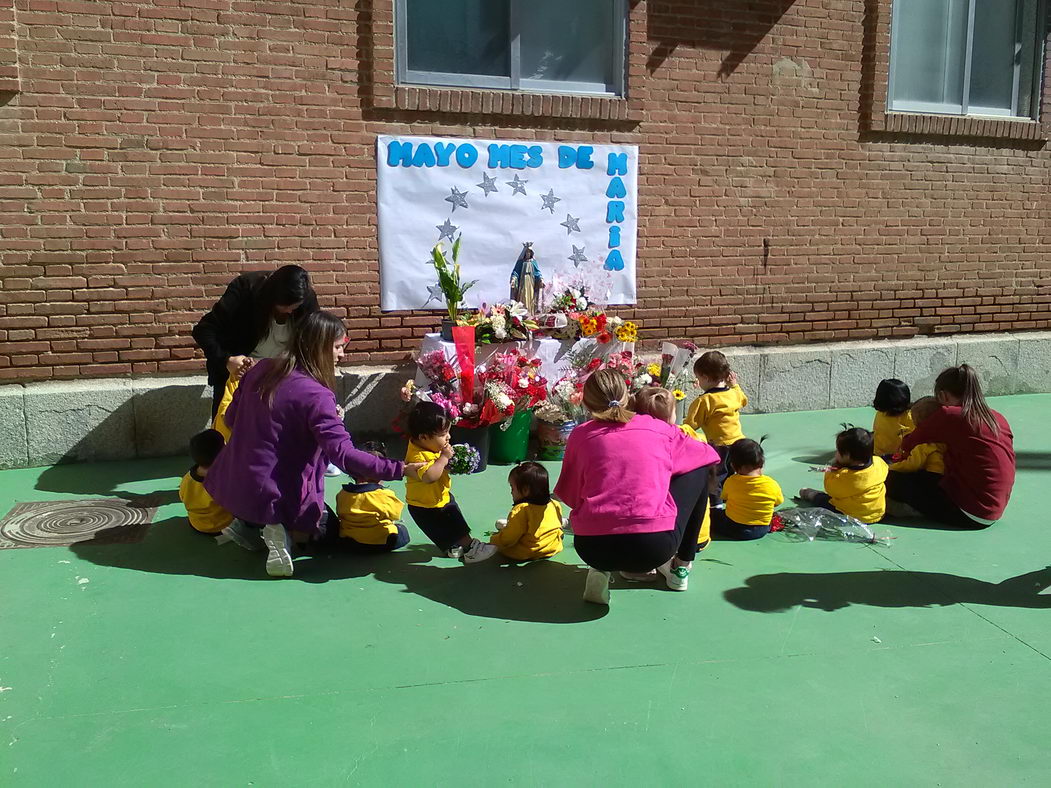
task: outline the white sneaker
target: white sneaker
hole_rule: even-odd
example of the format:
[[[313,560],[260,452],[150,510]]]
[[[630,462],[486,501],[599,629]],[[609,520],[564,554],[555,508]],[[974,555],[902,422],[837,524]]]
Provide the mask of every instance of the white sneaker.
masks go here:
[[[293,575],[293,563],[290,548],[290,540],[286,529],[281,524],[271,524],[265,526],[262,531],[262,538],[269,552],[266,561],[266,568],[267,574],[273,577],[289,577]]]
[[[596,604],[604,605],[608,605],[610,600],[609,587],[610,573],[594,569],[589,567],[583,597],[584,601]]]
[[[222,530],[216,540],[219,545],[227,542],[231,542],[248,551],[260,551],[266,548],[259,529],[246,526],[242,520],[234,519],[227,527]]]
[[[446,554],[450,558],[457,560],[462,560],[464,556],[464,548],[460,545],[454,545],[453,547],[449,548]]]
[[[643,573],[620,571],[619,573],[621,577],[627,580],[637,582],[654,582],[658,576],[656,569],[651,571]]]
[[[342,475],[343,471],[339,468],[333,464],[329,463],[325,471],[324,475],[327,477],[334,477]]]
[[[465,564],[476,563],[487,560],[497,554],[498,548],[494,545],[477,540],[473,540],[471,546],[463,555],[463,561]]]
[[[673,558],[659,567],[658,571],[665,577],[668,588],[675,591],[686,591],[688,587],[689,576],[691,567],[683,566],[672,567]]]

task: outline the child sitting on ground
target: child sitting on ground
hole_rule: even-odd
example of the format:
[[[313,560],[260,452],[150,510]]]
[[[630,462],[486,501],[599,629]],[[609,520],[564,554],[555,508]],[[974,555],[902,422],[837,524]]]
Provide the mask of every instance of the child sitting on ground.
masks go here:
[[[190,441],[189,448],[194,465],[182,479],[179,489],[179,497],[186,509],[190,524],[197,532],[216,535],[233,522],[233,515],[216,503],[205,489],[203,483],[208,471],[225,444],[223,436],[215,429],[207,429],[193,436]]]
[[[676,420],[676,406],[674,396],[669,390],[653,386],[648,386],[633,395],[630,406],[635,413],[646,415],[674,425]],[[705,549],[710,543],[712,509],[709,505],[705,512],[698,538],[698,551]],[[687,424],[677,425],[688,437],[706,443],[705,437]],[[715,484],[716,469],[713,465],[709,486]]]
[[[724,354],[718,351],[710,351],[701,355],[695,363],[694,369],[697,385],[703,392],[691,404],[685,421],[686,425],[703,432],[707,440],[720,456],[720,462],[716,469],[717,479],[711,490],[711,498],[713,506],[719,506],[719,491],[729,472],[727,461],[729,446],[744,437],[740,422],[740,410],[748,404],[748,399],[737,383],[736,376],[731,369]]]
[[[908,473],[922,471],[938,474],[943,474],[945,469],[944,456],[946,448],[944,443],[924,443],[914,446],[907,455],[895,455],[895,462],[889,466],[891,471]],[[942,407],[935,397],[928,396],[918,400],[911,406],[911,417],[913,424],[917,426]]]
[[[549,476],[547,470],[537,462],[522,462],[510,471],[508,478],[514,505],[506,520],[497,521],[497,532],[491,536],[490,541],[504,556],[516,561],[523,561],[547,558],[559,553],[563,548],[562,512],[560,504],[551,499]]]
[[[353,552],[372,553],[390,552],[408,544],[410,539],[407,529],[400,521],[404,505],[395,492],[383,486],[378,479],[355,477],[354,482],[344,485],[336,497],[336,509],[339,520],[339,546]],[[366,442],[360,448],[364,452],[380,458],[387,458],[383,445],[377,442]]]
[[[848,427],[836,435],[836,452],[832,465],[826,470],[824,478],[825,493],[807,487],[799,491],[799,498],[823,508],[853,517],[865,523],[879,522],[885,515],[888,466],[881,457],[873,456],[873,437],[871,432],[862,428]]]
[[[914,429],[914,425],[910,410],[911,393],[908,385],[898,379],[884,379],[879,383],[873,402],[873,406],[877,412],[874,418],[873,428],[874,454],[887,459],[900,450],[902,438]]]
[[[406,502],[414,522],[435,545],[449,557],[472,563],[486,560],[498,552],[497,547],[472,538],[469,527],[451,492],[451,480],[447,465],[453,454],[449,433],[451,422],[445,409],[435,403],[423,401],[416,404],[408,416],[407,429],[410,438],[405,464],[421,463],[418,474],[406,477]]]
[[[722,496],[726,503],[725,510],[715,510],[712,529],[718,537],[740,541],[759,539],[770,532],[775,507],[785,502],[782,490],[775,480],[763,474],[765,458],[760,442],[749,439],[740,439],[729,448],[728,461],[734,472],[727,478],[722,489]]]

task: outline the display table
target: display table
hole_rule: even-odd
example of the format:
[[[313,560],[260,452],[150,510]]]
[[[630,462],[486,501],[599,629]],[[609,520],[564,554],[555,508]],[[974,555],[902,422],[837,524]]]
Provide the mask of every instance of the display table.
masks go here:
[[[476,364],[477,368],[484,369],[489,358],[498,353],[508,351],[516,347],[524,353],[540,359],[540,374],[547,379],[550,386],[563,377],[571,368],[570,353],[575,347],[589,345],[605,350],[606,355],[634,349],[634,343],[626,343],[615,339],[605,345],[600,345],[593,337],[576,340],[561,340],[548,337],[543,337],[530,340],[476,346]],[[420,355],[424,355],[435,351],[442,351],[445,357],[454,368],[459,368],[454,342],[443,341],[439,333],[426,334],[422,341]],[[415,382],[419,386],[425,386],[430,382],[418,369]]]

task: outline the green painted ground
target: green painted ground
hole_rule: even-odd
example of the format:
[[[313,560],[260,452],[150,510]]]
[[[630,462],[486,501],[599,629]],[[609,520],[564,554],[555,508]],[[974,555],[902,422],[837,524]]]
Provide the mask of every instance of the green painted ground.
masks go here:
[[[688,594],[616,583],[609,611],[580,601],[584,574],[570,548],[555,561],[519,568],[484,565],[464,567],[436,555],[417,530],[412,548],[378,560],[299,560],[295,580],[266,579],[260,558],[189,532],[175,493],[183,459],[0,472],[0,512],[21,501],[161,492],[166,503],[143,544],[0,551],[0,783],[8,785],[437,785],[886,784],[1004,785],[1049,783],[1046,718],[1051,699],[1051,594],[1036,596],[1051,580],[1047,493],[1051,478],[1050,395],[996,400],[1014,427],[1020,467],[1014,498],[1004,520],[985,532],[967,533],[889,526],[897,538],[886,548],[836,543],[798,543],[778,534],[752,544],[716,543],[696,567]],[[745,417],[749,435],[768,433],[769,471],[788,492],[821,480],[806,467],[827,454],[840,421],[868,422],[871,412],[858,410]],[[482,532],[510,506],[502,468],[454,483],[463,508]]]

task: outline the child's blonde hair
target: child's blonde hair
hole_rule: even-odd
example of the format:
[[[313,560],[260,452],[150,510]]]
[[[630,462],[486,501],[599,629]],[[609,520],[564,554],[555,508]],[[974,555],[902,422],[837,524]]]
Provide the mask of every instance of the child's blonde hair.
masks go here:
[[[634,414],[628,407],[628,387],[621,373],[611,369],[601,369],[589,376],[583,388],[583,403],[595,420],[622,423],[630,421]]]
[[[917,425],[927,418],[942,406],[934,396],[926,396],[917,400],[911,407],[910,411],[913,422]]]
[[[631,402],[631,408],[637,413],[653,417],[671,424],[675,423],[676,405],[673,394],[667,389],[654,386],[647,386],[633,396]]]

